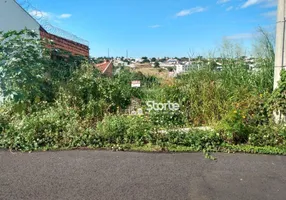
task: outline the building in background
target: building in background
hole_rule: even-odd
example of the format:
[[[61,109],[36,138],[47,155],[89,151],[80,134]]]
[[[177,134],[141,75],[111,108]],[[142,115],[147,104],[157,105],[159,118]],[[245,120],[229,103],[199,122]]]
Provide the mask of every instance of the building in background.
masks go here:
[[[97,64],[94,66],[99,69],[101,73],[111,77],[113,74],[113,62],[112,60],[110,61],[105,60],[103,63]]]
[[[26,28],[34,31],[38,34],[40,38],[52,40],[54,44],[53,48],[58,49],[64,50],[71,53],[73,55],[78,55],[82,56],[89,57],[89,48],[86,42],[82,42],[76,39],[77,37],[69,33],[62,31],[60,32],[68,37],[59,36],[50,32],[51,31],[47,30],[35,19],[23,8],[14,0],[0,0],[0,30],[5,32],[14,30],[18,31],[22,30]]]

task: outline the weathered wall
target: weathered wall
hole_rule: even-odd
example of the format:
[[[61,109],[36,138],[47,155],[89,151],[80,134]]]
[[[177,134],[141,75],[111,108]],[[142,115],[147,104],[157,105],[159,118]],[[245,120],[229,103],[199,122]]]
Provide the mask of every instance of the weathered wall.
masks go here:
[[[39,32],[40,25],[23,9],[13,0],[0,0],[0,31],[4,31],[5,32],[13,30],[15,30],[19,31],[24,29],[25,28],[29,28],[27,29],[35,30],[38,34]]]
[[[74,55],[80,55],[88,57],[89,55],[89,47],[79,43],[56,36],[48,33],[43,30],[40,30],[40,34],[41,38],[45,39],[52,40],[54,44],[54,48],[65,50],[72,53]]]

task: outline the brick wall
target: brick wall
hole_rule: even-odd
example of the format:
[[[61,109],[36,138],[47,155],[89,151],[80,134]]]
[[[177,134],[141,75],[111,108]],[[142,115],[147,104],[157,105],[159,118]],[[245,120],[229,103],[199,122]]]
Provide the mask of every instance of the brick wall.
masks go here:
[[[79,55],[89,57],[89,47],[85,45],[57,36],[52,34],[47,33],[45,30],[40,30],[40,37],[43,39],[53,40],[54,45],[53,47],[67,51],[73,54],[74,55]]]

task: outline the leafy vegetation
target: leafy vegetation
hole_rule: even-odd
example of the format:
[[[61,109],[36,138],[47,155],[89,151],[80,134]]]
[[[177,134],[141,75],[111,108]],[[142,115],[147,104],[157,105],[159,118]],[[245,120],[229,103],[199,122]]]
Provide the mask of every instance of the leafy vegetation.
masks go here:
[[[53,45],[48,41],[40,41],[33,32],[26,30],[18,32],[0,33],[0,60],[1,94],[4,98],[4,102],[0,106],[0,148],[7,148],[24,151],[75,148],[83,147],[98,148],[111,148],[115,150],[174,151],[202,151],[206,153],[214,151],[282,154],[286,154],[286,130],[284,125],[273,123],[272,114],[275,110],[285,115],[285,89],[286,72],[282,72],[279,87],[274,92],[272,88],[273,78],[274,56],[273,45],[265,32],[261,32],[263,37],[258,44],[266,50],[261,56],[257,56],[255,72],[244,61],[240,48],[225,41],[220,61],[223,67],[221,71],[216,70],[218,60],[201,58],[200,67],[177,77],[173,80],[163,81],[153,76],[148,76],[126,69],[122,69],[112,78],[106,77],[93,67],[96,61],[71,55],[61,51],[56,52],[46,48],[46,44]],[[176,111],[164,110],[148,112],[146,105],[147,101],[166,102],[177,102],[180,106],[180,110]],[[132,99],[137,99],[141,102],[144,115],[138,116],[126,115],[126,111],[131,105]],[[132,88],[130,84],[132,80],[140,80],[142,88]],[[212,127],[204,131],[194,128],[198,126]],[[181,129],[187,127],[191,129]]]

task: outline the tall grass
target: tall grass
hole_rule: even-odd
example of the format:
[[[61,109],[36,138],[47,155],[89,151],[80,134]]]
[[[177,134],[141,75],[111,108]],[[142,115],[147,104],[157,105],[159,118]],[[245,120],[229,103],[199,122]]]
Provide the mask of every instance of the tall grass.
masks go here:
[[[263,56],[257,57],[255,61],[256,63],[255,70],[251,70],[240,53],[244,51],[236,45],[224,41],[223,47],[226,49],[221,50],[222,71],[212,70],[206,62],[199,70],[193,70],[178,77],[173,85],[169,86],[165,86],[161,93],[157,93],[155,98],[165,101],[169,100],[180,103],[181,109],[187,117],[190,125],[207,125],[216,123],[222,119],[228,112],[234,108],[236,104],[241,102],[248,103],[247,99],[252,99],[257,96],[267,93],[271,93],[273,89],[274,53],[274,47],[269,35],[260,28],[258,46],[266,51]]]

